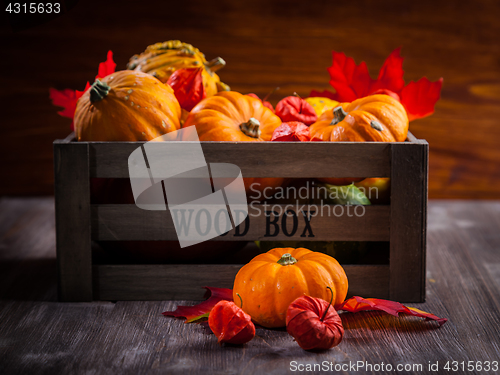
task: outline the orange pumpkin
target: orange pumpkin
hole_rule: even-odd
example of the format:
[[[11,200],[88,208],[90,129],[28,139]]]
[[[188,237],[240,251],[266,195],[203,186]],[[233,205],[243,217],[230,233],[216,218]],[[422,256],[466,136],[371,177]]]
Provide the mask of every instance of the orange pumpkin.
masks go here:
[[[263,105],[262,101],[253,97],[235,92],[220,92],[214,96],[206,98],[193,108],[182,127],[195,125],[199,136],[200,141],[228,141],[253,142],[270,141],[274,130],[281,124],[281,120],[268,108]],[[253,190],[261,193],[267,188],[272,188],[267,190],[267,195],[271,195],[274,190],[283,184],[284,178],[244,178],[247,193],[252,194],[250,188],[253,183]]]
[[[350,103],[343,103],[331,110],[326,110],[310,128],[311,138],[316,138],[326,141],[351,141],[356,142],[369,141],[392,142],[403,142],[407,136],[409,123],[406,111],[399,101],[387,95],[371,95],[354,101]],[[318,178],[320,181],[339,186],[361,181],[365,178]]]
[[[231,92],[221,92],[211,97],[206,98],[193,108],[183,126],[184,127],[196,125],[200,141],[270,141],[274,131],[281,123],[280,118],[274,114],[271,110],[263,105],[261,101],[253,97],[230,91]]]
[[[146,50],[139,55],[134,55],[130,60],[127,66],[128,69],[141,71],[152,75],[161,81],[165,83],[173,72],[182,68],[191,68],[204,67],[202,73],[205,90],[207,96],[211,96],[220,91],[229,91],[230,87],[220,81],[219,76],[214,72],[225,66],[225,61],[219,57],[209,61],[206,60],[204,54],[190,44],[182,42],[178,40],[170,40],[148,46]]]
[[[387,95],[371,95],[356,100],[351,103],[343,103],[332,110],[324,112],[315,123],[310,126],[311,138],[316,138],[326,141],[348,141],[359,142],[368,141],[391,142],[402,142],[406,140],[409,124],[407,114],[403,106],[395,99]]]
[[[251,316],[253,320],[262,326],[271,328],[286,326],[286,310],[292,301],[303,295],[319,298],[329,301],[333,294],[333,305],[337,305],[343,302],[347,294],[348,282],[344,270],[336,260],[328,255],[303,248],[277,248],[255,257],[249,263],[242,267],[236,276],[233,288],[233,297],[236,301],[238,293],[243,301],[243,310]],[[332,293],[326,287],[331,287]]]
[[[141,72],[124,70],[113,73],[100,80],[96,80],[90,89],[88,89],[78,101],[74,117],[75,131],[78,141],[147,141],[172,131],[180,130],[181,109],[171,87],[162,83],[150,75]]]

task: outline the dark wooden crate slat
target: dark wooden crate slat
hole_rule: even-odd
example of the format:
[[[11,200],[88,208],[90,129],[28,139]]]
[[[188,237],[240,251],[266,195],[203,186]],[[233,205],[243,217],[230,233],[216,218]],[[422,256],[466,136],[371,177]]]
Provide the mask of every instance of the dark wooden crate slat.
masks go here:
[[[250,224],[248,233],[243,237],[233,236],[234,230],[230,231],[226,236],[218,237],[217,240],[228,241],[273,240],[332,241],[390,241],[390,206],[363,206],[365,215],[358,217],[351,212],[352,217],[348,217],[345,210],[343,216],[317,216],[311,218],[311,225],[315,237],[300,237],[304,230],[305,226],[302,213],[298,214],[299,225],[297,231],[293,237],[286,237],[281,230],[277,237],[265,237],[266,218],[263,212],[258,217],[252,216],[253,211],[250,207]],[[177,241],[177,237],[170,212],[166,211],[149,211],[143,210],[134,205],[91,205],[92,239],[97,241],[130,240],[170,240]],[[288,229],[290,230],[292,224],[288,220]],[[304,212],[308,210],[308,206],[304,206]],[[278,205],[284,209],[287,205]],[[355,206],[350,206],[351,211]],[[277,221],[281,224],[281,218]]]
[[[225,163],[229,162],[237,165],[241,169],[243,177],[276,177],[299,178],[332,177],[390,177],[390,143],[302,142],[294,143],[282,142],[201,142],[206,161],[210,163]],[[128,156],[142,143],[138,142],[88,142],[90,153],[90,177],[109,178],[128,178]],[[170,147],[164,155],[166,159],[179,157],[186,142],[170,142]]]
[[[228,288],[232,288],[235,276],[242,265],[94,265],[93,269],[94,279],[94,294],[98,300],[202,300],[205,292],[204,286],[214,286]],[[349,290],[349,296],[355,295],[368,296],[376,298],[388,298],[389,266],[383,265],[343,265],[350,283]]]
[[[391,199],[390,244],[390,299],[408,302],[425,302],[425,262],[426,240],[427,194],[428,150],[428,143],[423,140],[419,140],[415,143],[403,145],[399,144],[392,145]]]
[[[408,132],[406,141],[409,142],[415,142],[418,140],[409,130]],[[65,138],[65,142],[66,140],[70,142],[75,141],[76,143],[76,137],[74,132],[72,132]],[[145,142],[141,142],[139,143],[143,143]]]
[[[90,196],[88,154],[88,145],[83,143],[69,143],[68,139],[54,142],[55,195],[56,233],[59,286],[59,298],[63,301],[92,301],[92,275],[90,213]]]

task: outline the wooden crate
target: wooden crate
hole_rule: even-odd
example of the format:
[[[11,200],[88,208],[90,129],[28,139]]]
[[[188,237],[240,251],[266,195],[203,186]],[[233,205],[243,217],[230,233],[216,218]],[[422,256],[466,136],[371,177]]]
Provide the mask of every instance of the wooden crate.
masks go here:
[[[359,177],[391,177],[391,205],[367,206],[363,217],[334,216],[316,217],[314,240],[341,241],[390,241],[390,254],[389,265],[343,265],[349,279],[349,295],[383,298],[404,302],[423,302],[425,298],[425,270],[428,157],[428,143],[409,134],[407,141],[399,143],[345,142],[332,143],[322,142],[297,143],[261,142],[236,143],[228,142],[201,142],[207,163],[231,162],[239,166],[244,177],[270,177],[303,178],[344,176]],[[90,202],[90,178],[128,178],[128,156],[144,142],[76,142],[71,134],[66,139],[54,141],[56,223],[59,278],[59,296],[62,301],[121,300],[133,300],[202,299],[204,286],[232,287],[234,277],[242,264],[204,264],[194,265],[172,264],[151,265],[129,264],[92,264],[91,240],[178,240],[173,227],[164,227],[170,214],[166,211],[144,211],[133,205],[97,205]],[[242,240],[265,240],[262,228],[265,217],[250,218],[252,230]],[[233,240],[238,239],[228,235],[217,240]],[[277,236],[273,240],[292,239]]]

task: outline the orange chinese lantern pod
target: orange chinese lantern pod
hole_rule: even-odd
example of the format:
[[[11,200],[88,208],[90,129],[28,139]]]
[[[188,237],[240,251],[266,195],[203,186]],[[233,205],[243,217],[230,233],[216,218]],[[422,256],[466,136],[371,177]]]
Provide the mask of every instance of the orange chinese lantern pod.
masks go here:
[[[233,302],[225,301],[224,300],[217,303],[210,312],[208,322],[213,333],[217,336],[219,344],[225,343],[236,344],[243,344],[250,341],[255,335],[255,327],[251,320],[251,317]]]
[[[329,303],[321,299],[308,296],[302,296],[293,301],[288,308],[286,318],[287,332],[294,337],[296,341],[303,350],[325,350],[337,346],[342,340],[344,333],[344,329],[340,317],[332,305],[333,295],[332,290],[332,298]]]
[[[184,68],[175,71],[168,79],[167,84],[171,86],[182,109],[188,112],[192,110],[193,107],[206,97],[206,92],[204,87],[202,74],[203,68]]]
[[[233,290],[233,299],[237,300],[239,294],[245,302],[241,308],[252,317],[253,321],[265,327],[272,328],[285,326],[287,310],[290,304],[300,296],[307,295],[328,301],[333,297],[334,305],[342,303],[347,295],[348,283],[347,277],[341,265],[333,258],[323,253],[310,251],[304,248],[276,248],[254,257],[251,261],[241,268],[235,278]],[[324,285],[332,285],[332,294],[326,289]]]
[[[282,123],[279,127],[275,129],[271,141],[282,142],[305,142],[310,141],[310,134],[309,127],[304,124],[303,122],[294,121]]]
[[[307,125],[311,125],[317,120],[317,116],[315,111],[311,104],[301,98],[297,96],[290,96],[281,100],[276,106],[275,114],[280,117],[283,122],[298,121],[302,122]]]

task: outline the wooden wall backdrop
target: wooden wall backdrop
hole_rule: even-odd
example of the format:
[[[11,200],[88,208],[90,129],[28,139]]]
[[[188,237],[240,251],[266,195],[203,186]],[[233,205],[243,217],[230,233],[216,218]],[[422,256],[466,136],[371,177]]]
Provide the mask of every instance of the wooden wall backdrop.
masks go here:
[[[432,80],[444,77],[442,97],[433,116],[411,123],[411,131],[418,137],[427,139],[430,144],[430,198],[500,199],[500,14],[500,2],[493,0],[466,2],[441,0],[406,2],[400,0],[382,1],[292,1],[288,0],[218,1],[115,1],[81,0],[68,13],[47,23],[14,33],[6,22],[2,24],[0,43],[2,51],[0,62],[1,144],[1,174],[0,195],[22,195],[49,194],[53,193],[52,141],[69,133],[69,120],[58,116],[48,97],[48,87],[80,89],[96,75],[98,63],[104,60],[108,49],[113,49],[118,67],[123,69],[130,56],[143,50],[149,44],[170,39],[178,39],[191,43],[205,52],[207,58],[223,57],[228,64],[219,74],[234,90],[264,95],[277,85],[281,87],[274,101],[295,91],[306,97],[312,89],[327,89],[329,77],[326,69],[331,63],[331,50],[343,51],[358,61],[365,60],[374,78],[389,52],[403,45],[405,79],[414,81],[425,75]]]

